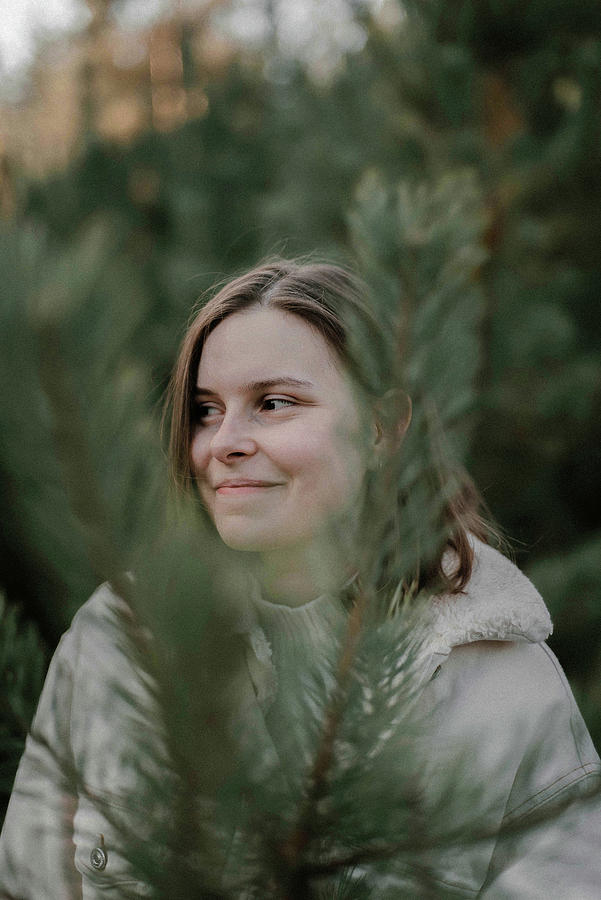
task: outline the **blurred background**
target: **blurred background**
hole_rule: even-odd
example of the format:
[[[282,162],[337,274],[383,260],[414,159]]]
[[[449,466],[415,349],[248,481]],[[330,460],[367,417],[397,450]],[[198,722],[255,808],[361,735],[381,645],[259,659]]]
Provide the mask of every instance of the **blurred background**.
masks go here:
[[[433,383],[460,454],[513,547],[515,558],[545,596],[556,626],[550,643],[560,657],[598,747],[601,741],[601,8],[595,0],[533,0],[329,0],[55,0],[42,4],[20,0],[4,9],[0,43],[0,367],[2,371],[0,606],[0,790],[6,798],[50,655],[76,609],[139,541],[152,500],[153,472],[162,461],[157,419],[169,372],[188,317],[199,295],[213,283],[268,256],[312,253],[359,266],[385,304],[392,305],[412,344],[413,382]]]

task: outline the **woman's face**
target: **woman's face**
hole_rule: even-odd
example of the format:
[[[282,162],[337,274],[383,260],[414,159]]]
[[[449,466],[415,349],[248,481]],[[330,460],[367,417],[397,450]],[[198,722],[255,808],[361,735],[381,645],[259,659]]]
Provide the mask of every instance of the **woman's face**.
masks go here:
[[[351,510],[357,510],[370,449],[365,426],[349,380],[337,356],[322,336],[299,316],[268,307],[255,307],[230,315],[211,332],[203,348],[197,375],[196,413],[191,438],[191,463],[203,500],[224,542],[232,548],[264,552],[310,545],[317,546],[343,524]]]

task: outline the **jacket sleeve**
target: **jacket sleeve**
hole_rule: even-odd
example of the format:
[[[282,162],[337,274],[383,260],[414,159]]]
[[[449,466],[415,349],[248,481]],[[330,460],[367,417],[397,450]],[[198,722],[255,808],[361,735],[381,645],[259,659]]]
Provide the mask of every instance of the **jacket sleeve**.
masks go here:
[[[585,774],[573,785],[563,789],[553,803],[544,804],[526,818],[507,824],[496,845],[486,881],[478,897],[484,900],[498,900],[502,898],[515,898],[521,900],[561,900],[572,897],[581,900],[598,900],[601,889],[601,802],[598,785],[596,791]]]
[[[0,898],[13,900],[74,900],[81,897],[81,879],[74,866],[73,819],[76,806],[76,790],[70,753],[70,721],[73,678],[74,637],[72,631],[64,635],[52,659],[38,706],[18,769],[0,840]]]
[[[601,764],[559,663],[545,644],[539,648],[546,656],[547,677],[551,688],[548,695],[552,700],[536,717],[530,743],[516,773],[499,836],[492,855],[486,879],[478,896],[484,900],[511,898],[525,900],[562,900],[571,896],[583,900],[597,900],[601,895]]]

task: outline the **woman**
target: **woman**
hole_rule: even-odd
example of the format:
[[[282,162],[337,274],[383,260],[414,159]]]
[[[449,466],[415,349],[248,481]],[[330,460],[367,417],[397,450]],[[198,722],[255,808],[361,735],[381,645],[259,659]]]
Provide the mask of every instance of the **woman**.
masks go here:
[[[372,627],[421,590],[431,595],[421,636],[412,652],[412,720],[390,711],[391,728],[381,733],[369,754],[370,766],[383,757],[407,804],[389,798],[376,834],[362,834],[358,810],[333,822],[354,822],[354,835],[338,834],[326,853],[346,860],[353,896],[418,896],[598,898],[601,888],[599,799],[593,792],[601,766],[560,668],[544,641],[552,629],[546,608],[533,586],[506,558],[488,546],[475,495],[467,481],[429,462],[404,480],[411,405],[399,387],[395,341],[369,310],[364,286],[340,267],[280,261],[260,267],[226,285],[198,312],[185,337],[171,384],[171,454],[175,481],[181,491],[198,495],[202,511],[225,545],[251,568],[242,629],[247,638],[249,693],[256,738],[269,742],[290,796],[303,803],[307,776],[318,777],[313,759],[325,748],[318,720],[324,715],[335,739],[336,719],[327,713],[330,699],[353,668],[350,632]],[[123,824],[121,811],[144,799],[132,746],[153,716],[150,692],[119,639],[124,604],[105,586],[81,609],[55,655],[15,784],[2,838],[0,883],[7,897],[136,896],[146,889],[124,860],[119,824],[144,836],[144,815]],[[240,869],[251,836],[243,834],[230,852],[223,877],[224,896],[246,896]],[[420,840],[381,849],[390,821],[405,829],[410,804],[419,810]],[[281,844],[275,872],[303,857],[302,828]],[[166,763],[160,737],[148,737],[158,777]],[[361,700],[367,722],[378,699],[363,680]],[[106,682],[129,689],[112,698],[107,710]],[[368,778],[354,783],[358,798],[369,791]],[[323,872],[305,883],[330,885]],[[261,896],[285,894],[266,883]],[[390,736],[401,722],[402,736],[390,746]],[[421,506],[417,518],[411,504],[414,497]],[[142,722],[134,738],[129,724]]]

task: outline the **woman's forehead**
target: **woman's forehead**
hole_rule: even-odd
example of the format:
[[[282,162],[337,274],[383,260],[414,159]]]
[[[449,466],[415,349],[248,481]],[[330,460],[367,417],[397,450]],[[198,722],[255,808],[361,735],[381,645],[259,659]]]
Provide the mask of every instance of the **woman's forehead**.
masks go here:
[[[205,388],[207,380],[234,380],[246,384],[271,380],[296,380],[299,386],[316,386],[323,382],[342,377],[339,361],[335,351],[317,329],[297,315],[270,307],[261,307],[236,312],[225,319],[208,335],[199,361],[197,385]]]

